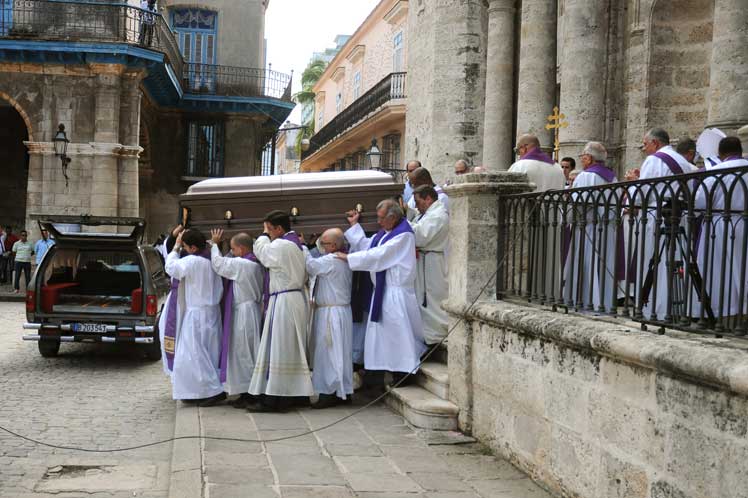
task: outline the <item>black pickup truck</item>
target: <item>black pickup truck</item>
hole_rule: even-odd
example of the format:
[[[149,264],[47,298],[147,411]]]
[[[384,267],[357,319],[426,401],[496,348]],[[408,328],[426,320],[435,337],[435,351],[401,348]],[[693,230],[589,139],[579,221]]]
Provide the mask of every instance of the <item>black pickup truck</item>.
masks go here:
[[[39,218],[39,225],[51,234],[56,243],[47,252],[35,271],[27,292],[26,301],[27,322],[22,328],[36,333],[23,335],[24,340],[37,341],[41,356],[50,357],[57,355],[61,342],[135,343],[143,345],[147,357],[154,360],[161,357],[158,330],[158,314],[169,290],[170,283],[159,254],[153,247],[141,244],[145,226],[144,220],[137,218],[46,216]],[[74,233],[57,229],[62,224],[79,226],[85,231]]]

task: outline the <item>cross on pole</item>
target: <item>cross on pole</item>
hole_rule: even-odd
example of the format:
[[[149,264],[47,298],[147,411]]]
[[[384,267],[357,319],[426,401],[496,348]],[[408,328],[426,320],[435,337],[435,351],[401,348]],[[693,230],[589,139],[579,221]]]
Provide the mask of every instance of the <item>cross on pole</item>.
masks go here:
[[[546,119],[550,122],[544,126],[548,130],[554,130],[554,158],[557,163],[559,159],[560,141],[559,137],[560,129],[568,127],[569,123],[565,121],[566,117],[565,115],[559,113],[559,107],[555,106],[553,109],[553,114]]]

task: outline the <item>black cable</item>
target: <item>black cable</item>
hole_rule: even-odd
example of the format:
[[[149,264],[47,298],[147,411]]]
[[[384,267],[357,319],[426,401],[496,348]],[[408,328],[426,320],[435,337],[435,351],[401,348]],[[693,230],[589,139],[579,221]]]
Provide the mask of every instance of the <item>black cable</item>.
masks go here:
[[[461,316],[455,323],[440,342],[436,344],[422,357],[417,366],[409,372],[387,390],[368,403],[347,415],[326,425],[297,434],[282,437],[267,439],[252,439],[211,436],[179,436],[134,446],[111,449],[96,449],[57,445],[47,443],[22,435],[0,426],[1,430],[17,438],[39,445],[51,448],[90,453],[110,453],[131,451],[159,445],[175,441],[196,439],[239,442],[246,443],[263,443],[278,442],[297,438],[320,432],[343,422],[367,409],[380,401],[389,394],[391,390],[397,388],[407,379],[415,374],[418,370],[447,339],[464,320]],[[465,315],[471,310],[498,274],[509,254],[508,249],[497,265],[497,269],[486,282],[464,312]],[[511,242],[509,246],[513,247],[524,232],[526,226],[523,226],[515,238]],[[537,209],[540,203],[536,202],[529,214],[530,215]]]

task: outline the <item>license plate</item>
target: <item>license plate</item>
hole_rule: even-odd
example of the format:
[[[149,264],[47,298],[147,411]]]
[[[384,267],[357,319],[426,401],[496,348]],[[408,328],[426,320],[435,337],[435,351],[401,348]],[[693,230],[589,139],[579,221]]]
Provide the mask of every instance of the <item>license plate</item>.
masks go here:
[[[107,327],[105,324],[85,323],[76,323],[73,328],[75,332],[86,333],[104,333],[107,331]]]

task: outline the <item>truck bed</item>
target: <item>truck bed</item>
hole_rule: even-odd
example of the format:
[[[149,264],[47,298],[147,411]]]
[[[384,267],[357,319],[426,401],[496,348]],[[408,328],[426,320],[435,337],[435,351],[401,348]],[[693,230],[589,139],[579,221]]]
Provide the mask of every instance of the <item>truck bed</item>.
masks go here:
[[[65,295],[60,300],[60,304],[54,304],[52,308],[53,313],[59,312],[64,313],[86,313],[109,314],[127,314],[132,313],[131,305],[132,301],[130,297],[124,296],[99,296],[77,295]]]

